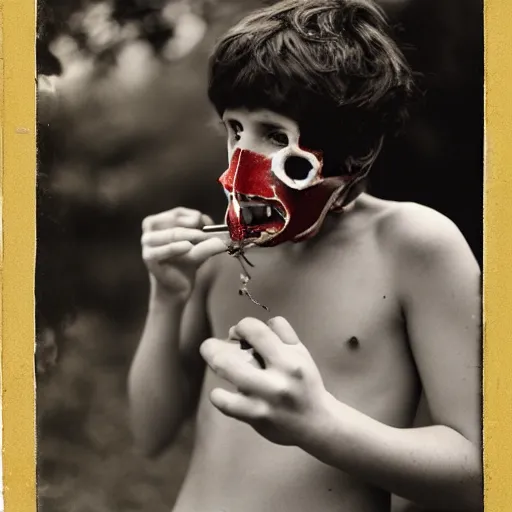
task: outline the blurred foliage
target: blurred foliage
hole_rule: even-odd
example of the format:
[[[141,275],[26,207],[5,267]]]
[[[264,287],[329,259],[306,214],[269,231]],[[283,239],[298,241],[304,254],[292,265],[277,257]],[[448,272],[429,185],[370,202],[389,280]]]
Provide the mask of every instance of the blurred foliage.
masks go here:
[[[192,425],[186,427],[179,441],[158,461],[146,461],[133,447],[127,423],[126,376],[144,318],[147,298],[147,278],[139,253],[140,224],[144,216],[180,205],[198,208],[221,220],[225,199],[216,181],[226,164],[223,135],[206,97],[206,64],[211,47],[218,36],[245,13],[269,0],[114,0],[110,2],[87,0],[43,0],[39,5],[38,55],[38,250],[36,267],[39,495],[41,512],[76,512],[161,511],[171,509],[190,454]],[[397,33],[414,69],[421,73],[419,85],[425,92],[402,136],[388,143],[374,170],[371,186],[374,194],[393,199],[419,201],[449,215],[460,227],[481,261],[483,71],[482,0],[381,0],[397,27]]]
[[[40,10],[41,25],[38,51],[39,113],[38,248],[38,318],[56,328],[66,314],[87,305],[118,310],[117,298],[126,299],[126,293],[111,294],[112,288],[142,279],[136,255],[140,222],[145,215],[183,203],[205,208],[213,214],[220,214],[223,199],[215,183],[216,176],[225,163],[223,144],[205,94],[206,61],[214,39],[248,8],[236,2],[223,2],[210,12],[213,1],[171,1],[152,10],[153,14],[173,21],[171,39],[156,51],[152,37],[113,37],[131,24],[134,16],[133,2],[118,2],[113,5],[103,2],[56,2],[55,10],[47,0]],[[83,258],[76,241],[102,252],[119,250],[121,256],[112,258]],[[106,237],[113,243],[91,242]],[[105,59],[108,52],[116,58]]]
[[[47,2],[41,7],[38,47],[38,234],[36,281],[37,327],[37,405],[39,505],[41,512],[77,512],[158,511],[169,510],[177,494],[187,464],[191,443],[191,424],[185,428],[181,439],[158,461],[147,461],[133,448],[127,421],[126,376],[143,320],[147,293],[147,278],[139,253],[140,224],[144,216],[182,204],[203,209],[219,219],[225,200],[215,181],[226,164],[224,144],[205,94],[207,56],[216,37],[258,2],[232,2],[173,1],[156,6],[147,1],[138,15],[132,8],[134,3],[68,2]],[[167,22],[167,33],[146,33],[141,20],[152,16]]]

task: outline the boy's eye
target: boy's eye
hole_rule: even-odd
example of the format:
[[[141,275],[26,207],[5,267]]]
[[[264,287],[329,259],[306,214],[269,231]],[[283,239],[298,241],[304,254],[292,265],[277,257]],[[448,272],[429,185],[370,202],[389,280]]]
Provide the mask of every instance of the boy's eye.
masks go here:
[[[277,145],[282,146],[286,146],[289,144],[289,140],[287,134],[281,131],[272,131],[267,134],[267,138],[271,141]]]
[[[229,125],[234,134],[234,137],[236,141],[240,140],[240,134],[243,130],[242,124],[236,121],[230,120]]]

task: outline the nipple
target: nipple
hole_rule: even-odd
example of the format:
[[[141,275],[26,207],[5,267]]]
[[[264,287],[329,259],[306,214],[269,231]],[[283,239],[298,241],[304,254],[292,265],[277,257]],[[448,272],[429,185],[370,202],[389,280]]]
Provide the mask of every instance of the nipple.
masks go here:
[[[356,336],[352,336],[347,342],[350,349],[354,350],[359,348],[360,344],[360,343],[357,337]]]

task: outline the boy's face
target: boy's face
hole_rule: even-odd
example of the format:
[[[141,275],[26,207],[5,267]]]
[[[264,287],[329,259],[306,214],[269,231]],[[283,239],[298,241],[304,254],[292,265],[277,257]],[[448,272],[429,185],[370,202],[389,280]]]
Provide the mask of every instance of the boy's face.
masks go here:
[[[295,121],[287,117],[268,110],[251,111],[244,109],[227,109],[223,116],[223,122],[226,127],[228,135],[227,142],[228,156],[231,161],[236,149],[247,150],[272,158],[277,152],[290,145],[297,145],[300,137],[299,127]]]
[[[351,177],[340,177],[324,178],[322,174],[323,156],[321,152],[309,150],[300,146],[300,134],[298,124],[291,119],[271,111],[263,110],[230,109],[225,111],[223,119],[228,135],[227,147],[230,164],[228,169],[219,179],[229,199],[226,219],[232,240],[239,243],[252,243],[262,246],[272,246],[288,241],[299,241],[314,235],[318,231],[325,216],[339,198],[341,193],[351,181]]]

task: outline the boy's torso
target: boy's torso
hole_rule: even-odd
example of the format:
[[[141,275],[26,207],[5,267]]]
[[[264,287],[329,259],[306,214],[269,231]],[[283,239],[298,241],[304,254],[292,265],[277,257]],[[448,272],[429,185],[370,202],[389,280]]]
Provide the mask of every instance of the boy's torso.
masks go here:
[[[391,206],[383,201],[362,198],[358,211],[350,212],[352,225],[345,221],[344,230],[334,229],[311,243],[305,251],[287,248],[261,249],[249,252],[247,256],[254,265],[249,289],[256,299],[270,308],[268,313],[238,294],[240,267],[235,258],[225,258],[213,282],[208,301],[208,311],[214,337],[225,338],[230,327],[248,315],[264,320],[281,315],[289,321],[311,353],[322,375],[327,390],[343,402],[380,421],[398,427],[409,426],[414,416],[419,392],[419,383],[407,341],[403,316],[395,290],[393,273],[380,240],[380,220]],[[389,496],[317,461],[297,448],[277,446],[265,440],[248,426],[224,416],[211,405],[207,396],[214,386],[230,387],[207,371],[198,413],[196,445],[188,475],[174,512],[217,512],[326,511],[373,512],[389,510]]]

